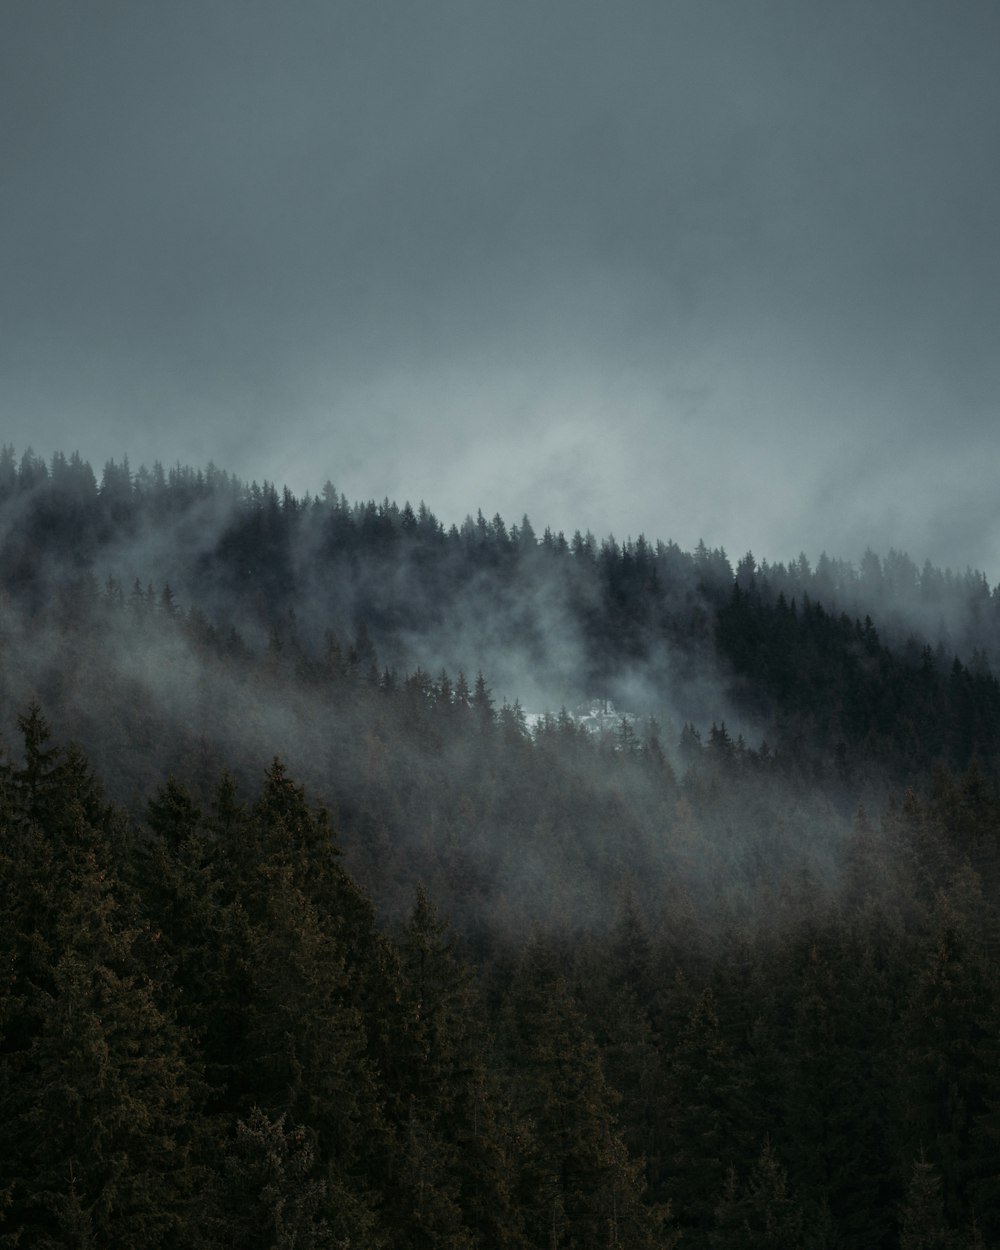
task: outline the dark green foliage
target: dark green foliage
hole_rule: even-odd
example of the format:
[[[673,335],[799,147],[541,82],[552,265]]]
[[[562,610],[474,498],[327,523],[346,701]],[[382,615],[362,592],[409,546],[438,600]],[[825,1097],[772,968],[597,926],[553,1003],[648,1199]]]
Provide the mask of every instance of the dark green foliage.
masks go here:
[[[879,1105],[896,1074],[885,1063],[893,1042],[894,1008],[875,953],[864,937],[835,931],[816,934],[812,941],[793,951],[786,996],[785,1038],[780,1098],[784,1109],[781,1141],[787,1144],[790,1174],[801,1195],[817,1209],[828,1209],[842,1234],[857,1248],[882,1245],[897,1190],[889,1161],[891,1149]]]
[[[996,971],[977,931],[980,911],[977,881],[960,880],[950,897],[942,891],[935,910],[922,964],[918,963],[905,1018],[905,1032],[908,1043],[906,1073],[901,1094],[905,1107],[906,1139],[913,1155],[925,1148],[934,1150],[945,1213],[955,1223],[969,1214],[975,1131],[987,1110],[987,1073],[991,1070],[996,1041],[986,1030],[993,1012],[997,987]]]
[[[346,1243],[334,1237],[323,1218],[327,1188],[317,1174],[316,1152],[310,1133],[301,1125],[286,1130],[284,1116],[272,1121],[258,1108],[252,1109],[247,1119],[237,1122],[235,1138],[226,1155],[212,1196],[212,1215],[204,1232],[204,1245],[235,1250],[332,1250]]]
[[[858,569],[827,558],[775,566],[705,547],[556,535],[480,515],[446,532],[424,505],[350,504],[330,486],[317,500],[203,471],[106,465],[100,484],[79,458],[0,455],[0,692],[7,727],[21,730],[17,759],[0,764],[0,1244],[29,1246],[298,1247],[475,1250],[682,1246],[902,1250],[1000,1244],[1000,688],[995,678],[1000,597],[976,574],[953,575],[867,552]],[[590,733],[570,711],[529,717],[515,671],[566,700],[626,700]],[[89,753],[55,745],[36,701]]]
[[[738,1181],[735,1169],[730,1169],[722,1197],[716,1208],[714,1229],[709,1244],[716,1250],[823,1250],[831,1244],[828,1221],[819,1213],[808,1213],[789,1190],[787,1175],[776,1156],[771,1142],[766,1139],[761,1152],[745,1182]]]
[[[746,1139],[749,1121],[744,1067],[740,1056],[733,1051],[719,1023],[714,993],[706,988],[692,1004],[688,1018],[669,1046],[662,1114],[664,1118],[664,1173],[686,1239],[694,1245],[704,1245],[713,1223],[715,1206],[731,1168],[744,1163],[748,1150]]]
[[[507,1003],[506,1048],[514,1106],[523,1119],[528,1148],[520,1170],[517,1202],[523,1212],[529,1244],[539,1249],[554,1246],[577,1250],[592,1246],[650,1247],[673,1244],[663,1228],[668,1212],[643,1205],[639,1166],[630,1160],[613,1114],[617,1099],[605,1080],[598,1051],[562,976],[548,976],[545,956],[540,952],[525,960],[512,989]]]
[[[949,1227],[945,1217],[941,1178],[934,1166],[922,1156],[915,1161],[900,1213],[900,1227],[899,1250],[957,1250],[961,1243]]]
[[[393,1182],[400,1246],[513,1247],[522,1246],[521,1221],[513,1199],[511,1173],[516,1147],[512,1132],[500,1123],[505,1110],[498,1080],[487,1064],[489,1045],[469,971],[456,960],[444,926],[423,889],[418,886],[415,904],[398,944],[400,967],[399,1027],[392,1045],[388,1110],[393,1121],[398,1161]]]
[[[5,811],[0,911],[4,917],[4,949],[11,954],[5,997],[0,1152],[11,1198],[0,1228],[5,1236],[33,1245],[170,1245],[187,1221],[198,1173],[192,1159],[201,1089],[198,1060],[169,1012],[167,996],[144,957],[149,935],[132,894],[120,877],[121,817],[101,802],[99,791],[79,755],[65,756],[48,746],[48,729],[36,708],[22,719],[25,765],[15,770]]]

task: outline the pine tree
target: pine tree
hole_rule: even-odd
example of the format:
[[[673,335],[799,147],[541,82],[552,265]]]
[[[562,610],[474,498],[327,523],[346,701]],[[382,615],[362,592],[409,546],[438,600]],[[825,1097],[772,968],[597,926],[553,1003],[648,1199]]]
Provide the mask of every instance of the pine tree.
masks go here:
[[[722,1033],[713,992],[707,989],[698,997],[668,1056],[664,1097],[664,1166],[678,1223],[692,1245],[704,1245],[714,1221],[714,1210],[731,1168],[745,1164],[747,1123],[745,1076],[740,1062]]]
[[[255,1103],[272,1120],[283,1115],[315,1132],[319,1161],[325,1169],[327,1220],[338,1238],[372,1237],[374,1194],[388,1135],[380,1106],[379,1075],[393,1025],[391,980],[384,942],[376,932],[371,906],[343,870],[326,814],[309,808],[303,792],[277,760],[267,772],[260,797],[251,809],[240,809],[227,785],[216,799],[215,816],[234,890],[229,909],[233,935],[241,944],[230,993],[239,994],[231,1028],[235,1043],[227,1076],[226,1098],[230,1113],[246,1119]]]
[[[16,831],[14,852],[3,857],[0,907],[13,967],[5,1004],[3,1105],[0,1109],[0,1157],[9,1162],[10,1204],[1,1227],[5,1236],[33,1245],[161,1246],[185,1235],[197,1173],[191,1154],[198,1127],[201,1080],[187,1053],[187,1037],[164,1008],[164,997],[143,960],[145,936],[134,898],[120,877],[113,849],[120,844],[119,817],[105,804],[81,757],[47,747],[49,729],[36,708],[23,719],[25,766],[16,771],[6,824]]]
[[[990,1015],[995,972],[977,931],[978,887],[971,877],[960,895],[939,895],[924,962],[916,976],[903,1024],[907,1045],[899,1094],[903,1113],[904,1143],[910,1146],[911,1157],[924,1149],[932,1150],[941,1181],[944,1208],[949,1220],[957,1224],[966,1214],[973,1186],[977,1128],[988,1106],[988,1084],[982,1056],[991,1053],[991,1040],[985,1032]]]
[[[787,1174],[777,1157],[770,1140],[766,1139],[759,1156],[745,1182],[740,1183],[734,1168],[729,1169],[723,1194],[715,1213],[715,1228],[710,1239],[711,1250],[823,1250],[832,1245],[828,1222],[820,1215],[809,1216],[789,1189]]]
[[[659,1108],[663,1076],[659,1044],[651,1022],[651,1010],[656,993],[650,937],[631,891],[625,898],[621,915],[610,937],[610,949],[602,942],[594,953],[593,966],[586,965],[584,999],[590,1026],[601,1051],[602,1067],[618,1098],[618,1120],[631,1157],[644,1159],[648,1181],[662,1173],[662,1162],[659,1156]]]
[[[536,981],[533,976],[542,969],[530,956],[525,962],[507,1007],[508,1046],[515,1076],[514,1105],[524,1119],[528,1141],[519,1181],[519,1197],[530,1245],[538,1249],[583,1250],[606,1246],[632,1250],[673,1245],[673,1238],[666,1227],[667,1211],[643,1206],[639,1164],[630,1161],[614,1119],[614,1095],[606,1083],[596,1047],[562,977]]]
[[[240,1050],[241,1031],[236,1006],[247,993],[246,948],[246,917],[239,905],[225,898],[225,870],[217,837],[184,786],[171,777],[147,805],[146,818],[154,837],[144,841],[139,880],[145,912],[149,919],[151,955],[157,960],[162,981],[170,985],[176,1016],[196,1040],[210,1091],[210,1104],[217,1113],[226,1108],[225,1088],[230,1084],[232,1059]]]
[[[323,1215],[328,1192],[319,1170],[313,1136],[304,1125],[286,1128],[284,1115],[271,1120],[260,1108],[253,1107],[245,1120],[238,1121],[236,1132],[212,1192],[206,1242],[215,1250],[335,1250],[351,1243],[335,1237]],[[365,1244],[375,1249],[379,1242],[370,1239]]]
[[[446,929],[422,887],[418,887],[414,906],[399,943],[401,1024],[393,1050],[389,1096],[396,1133],[397,1174],[392,1185],[393,1201],[399,1204],[400,1247],[416,1246],[515,1248],[524,1244],[510,1185],[512,1143],[504,1121],[500,1092],[487,1062],[488,1046],[468,972],[455,956]]]
[[[922,1155],[914,1162],[905,1198],[900,1211],[900,1250],[958,1250],[958,1240],[947,1224],[944,1208],[941,1177],[933,1165]]]
[[[798,1192],[815,1206],[828,1208],[840,1234],[859,1249],[877,1250],[885,1241],[888,1219],[897,1195],[885,1125],[888,1115],[886,1092],[893,1078],[889,1057],[895,1043],[893,1012],[882,977],[871,951],[846,940],[847,933],[815,930],[791,947],[796,967],[780,964],[789,997],[785,1000],[783,1025],[787,1028],[781,1086],[781,1141]]]

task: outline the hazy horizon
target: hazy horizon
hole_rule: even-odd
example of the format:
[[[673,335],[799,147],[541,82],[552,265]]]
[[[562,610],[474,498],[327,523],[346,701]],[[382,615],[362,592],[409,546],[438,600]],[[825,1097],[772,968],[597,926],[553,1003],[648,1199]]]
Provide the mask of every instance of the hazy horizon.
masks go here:
[[[634,3],[470,4],[437,0],[418,8],[339,2],[172,4],[45,1],[0,12],[1,206],[0,439],[45,455],[75,448],[99,470],[106,458],[202,464],[316,493],[328,478],[351,499],[423,500],[448,524],[478,510],[562,529],[706,544],[775,561],[822,553],[856,561],[867,546],[1000,579],[992,452],[1000,449],[1000,251],[995,224],[1000,215],[1000,16],[994,8],[882,0]]]

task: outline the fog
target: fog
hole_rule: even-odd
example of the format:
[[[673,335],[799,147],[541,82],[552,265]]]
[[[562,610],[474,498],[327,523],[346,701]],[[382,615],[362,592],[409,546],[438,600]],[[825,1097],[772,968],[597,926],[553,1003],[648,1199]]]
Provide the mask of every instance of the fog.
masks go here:
[[[693,721],[709,745],[721,721],[754,748],[766,726],[739,712],[730,675],[715,648],[711,623],[715,597],[732,589],[732,569],[721,552],[625,546],[574,532],[572,539],[477,515],[448,533],[425,507],[415,513],[392,503],[351,505],[331,487],[322,501],[241,483],[219,471],[131,469],[109,461],[99,478],[80,458],[15,456],[0,454],[0,690],[8,754],[17,755],[16,715],[37,701],[61,744],[78,743],[113,796],[141,820],[146,801],[170,774],[179,777],[206,803],[227,768],[250,798],[274,755],[341,819],[353,865],[391,916],[408,908],[415,870],[451,896],[451,871],[468,874],[474,885],[450,904],[467,922],[509,928],[539,920],[558,898],[563,923],[585,927],[609,921],[630,878],[648,868],[656,881],[679,855],[673,886],[711,909],[759,879],[764,863],[773,877],[806,864],[814,880],[833,886],[850,815],[835,794],[778,777],[727,790],[708,785],[696,814],[677,788],[693,761],[681,748],[681,728]],[[604,581],[626,559],[659,583],[648,622],[617,616]],[[631,721],[614,716],[593,740],[559,711],[595,698],[610,699]],[[593,865],[607,863],[612,889],[596,888]],[[477,681],[495,709],[485,728]],[[551,713],[527,726],[523,711]]]

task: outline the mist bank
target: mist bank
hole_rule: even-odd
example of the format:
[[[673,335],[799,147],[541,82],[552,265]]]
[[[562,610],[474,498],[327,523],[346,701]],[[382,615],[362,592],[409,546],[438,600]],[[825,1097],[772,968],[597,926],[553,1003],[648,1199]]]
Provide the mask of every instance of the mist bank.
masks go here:
[[[275,755],[334,813],[350,868],[372,893],[387,919],[404,914],[415,880],[422,880],[469,942],[491,944],[542,924],[580,933],[606,930],[627,893],[655,912],[671,901],[679,914],[700,915],[709,931],[738,913],[750,924],[769,909],[763,900],[805,874],[824,895],[838,890],[853,810],[837,771],[805,768],[801,757],[750,748],[719,725],[702,735],[690,724],[674,741],[655,717],[613,719],[595,734],[566,711],[529,720],[519,704],[497,699],[486,679],[381,669],[373,646],[328,649],[321,657],[279,642],[257,654],[161,596],[83,598],[75,593],[48,612],[20,618],[8,605],[0,612],[0,700],[11,732],[15,711],[40,703],[60,740],[81,745],[113,797],[142,822],[150,796],[166,775],[182,778],[197,802],[208,803],[222,773],[231,776],[241,796],[252,796]]]
[[[164,716],[190,720],[199,704],[241,708],[245,701],[218,660],[297,674],[298,690],[273,697],[268,709],[232,713],[232,738],[241,742],[248,725],[277,722],[279,740],[288,742],[287,723],[315,717],[288,709],[317,699],[316,675],[342,670],[389,689],[409,677],[453,690],[482,676],[498,701],[539,715],[605,698],[641,722],[653,716],[669,762],[683,769],[681,741],[722,728],[732,739],[758,751],[816,756],[805,770],[838,778],[840,804],[884,799],[889,788],[915,784],[937,762],[962,770],[975,754],[990,761],[997,755],[997,690],[993,673],[1000,599],[979,573],[955,574],[915,565],[900,553],[865,554],[859,567],[826,557],[771,564],[747,554],[733,567],[725,551],[700,544],[689,554],[670,541],[596,539],[590,534],[536,533],[527,515],[514,525],[480,514],[446,530],[425,504],[350,503],[331,486],[301,499],[266,482],[247,485],[217,467],[131,470],[127,462],[107,461],[100,480],[78,455],[55,454],[50,463],[7,447],[0,454],[0,600],[28,693],[46,671],[73,687],[57,650],[75,620],[128,619],[144,629],[112,649],[126,679]],[[155,620],[172,625],[167,637],[144,638]]]
[[[723,549],[682,551],[675,543],[545,531],[539,537],[526,515],[516,524],[478,514],[446,529],[424,503],[350,502],[328,482],[319,495],[299,497],[268,482],[246,484],[217,467],[131,470],[127,460],[106,462],[100,480],[80,456],[55,453],[49,465],[29,450],[19,458],[9,446],[0,451],[0,584],[5,595],[30,608],[64,589],[68,579],[93,577],[104,593],[169,589],[183,609],[196,608],[218,631],[236,630],[242,643],[259,651],[277,640],[321,651],[332,634],[345,650],[365,633],[390,669],[484,673],[499,695],[541,712],[604,696],[624,707],[701,725],[725,719],[741,731],[754,729],[729,697],[731,674],[713,635],[715,614],[737,588],[765,605],[817,603],[832,615],[873,621],[883,642],[914,653],[929,645],[938,660],[996,668],[1000,659],[1000,586],[991,590],[982,573],[921,568],[897,550],[881,558],[869,549],[857,565],[822,554],[813,566],[804,554],[787,563],[758,561],[748,552],[734,565]]]
[[[275,753],[341,818],[352,866],[390,914],[397,914],[413,876],[437,886],[448,913],[481,932],[513,930],[559,914],[570,927],[606,924],[617,891],[636,887],[648,907],[660,907],[665,893],[698,910],[756,912],[801,872],[835,894],[844,874],[844,851],[859,804],[876,814],[909,787],[929,796],[937,768],[958,776],[981,766],[993,784],[1000,758],[1000,689],[982,655],[969,665],[915,637],[895,646],[873,623],[836,608],[877,588],[872,559],[858,576],[846,565],[759,565],[747,556],[734,571],[724,551],[550,533],[480,515],[446,531],[425,505],[350,504],[330,486],[316,499],[238,481],[219,469],[138,470],[108,462],[100,483],[80,457],[15,458],[9,449],[0,458],[0,694],[7,724],[37,699],[62,739],[83,743],[114,797],[140,816],[154,777],[173,772],[198,789],[227,768],[249,793]],[[566,709],[597,696],[631,713],[589,736]],[[967,583],[944,575],[935,584],[954,607]],[[811,593],[826,584],[831,606]]]

